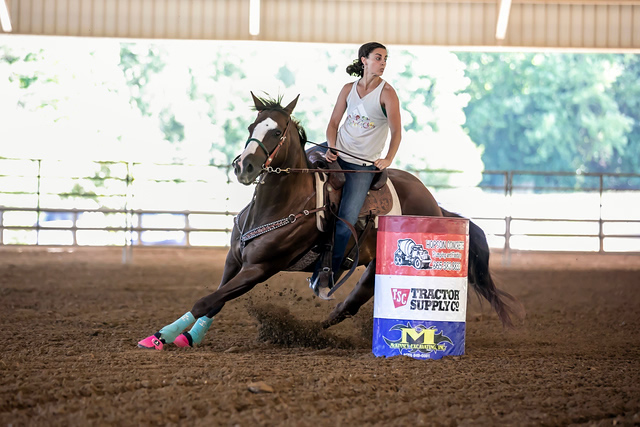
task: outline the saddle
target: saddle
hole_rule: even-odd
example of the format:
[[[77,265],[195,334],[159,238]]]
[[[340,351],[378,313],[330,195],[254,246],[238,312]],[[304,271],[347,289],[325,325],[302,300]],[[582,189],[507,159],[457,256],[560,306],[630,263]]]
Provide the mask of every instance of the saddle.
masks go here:
[[[337,212],[341,197],[342,189],[345,182],[345,174],[338,172],[329,172],[332,170],[339,170],[340,168],[337,162],[327,162],[324,157],[324,147],[315,147],[307,150],[307,155],[312,168],[319,169],[327,169],[328,173],[316,172],[316,206],[323,206],[327,204],[333,212]],[[379,173],[375,173],[371,186],[362,208],[359,214],[359,223],[366,220],[367,217],[375,217],[390,213],[393,207],[393,195],[387,183],[388,177],[388,172],[386,169]],[[327,228],[327,220],[324,212],[322,211],[317,213],[317,226],[320,232],[324,232]]]

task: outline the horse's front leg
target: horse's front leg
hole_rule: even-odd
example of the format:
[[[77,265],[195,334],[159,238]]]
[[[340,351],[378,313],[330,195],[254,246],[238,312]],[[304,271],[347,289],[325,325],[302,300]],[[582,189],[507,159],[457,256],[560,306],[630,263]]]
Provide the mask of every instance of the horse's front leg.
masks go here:
[[[375,286],[375,276],[376,264],[374,258],[368,265],[360,279],[352,291],[343,302],[338,304],[322,325],[327,328],[341,322],[347,318],[354,316],[363,305],[373,297]]]
[[[196,302],[191,310],[172,323],[163,327],[159,331],[139,342],[138,346],[142,348],[162,350],[164,344],[173,343],[180,347],[192,346],[201,342],[213,322],[213,318],[222,308],[226,302],[242,295],[252,289],[255,285],[268,279],[275,272],[266,264],[252,264],[244,265],[240,268],[228,259],[221,284],[216,291],[202,298]],[[194,324],[188,332],[181,332],[191,325]]]

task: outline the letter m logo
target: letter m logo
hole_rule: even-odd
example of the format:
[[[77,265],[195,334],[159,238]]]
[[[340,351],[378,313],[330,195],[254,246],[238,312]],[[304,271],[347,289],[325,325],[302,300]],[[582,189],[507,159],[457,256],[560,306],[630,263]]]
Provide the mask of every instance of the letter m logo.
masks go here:
[[[433,329],[425,329],[417,330],[413,328],[402,328],[401,331],[402,334],[401,343],[406,344],[434,344],[435,330]]]

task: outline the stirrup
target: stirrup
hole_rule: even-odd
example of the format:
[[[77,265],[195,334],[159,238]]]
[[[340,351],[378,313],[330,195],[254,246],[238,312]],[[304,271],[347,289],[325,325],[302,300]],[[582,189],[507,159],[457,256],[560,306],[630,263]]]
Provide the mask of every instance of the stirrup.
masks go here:
[[[315,276],[307,279],[309,282],[309,287],[311,288],[315,295],[324,300],[333,300],[334,298],[329,296],[329,293],[334,286],[334,275],[330,268],[324,266]]]

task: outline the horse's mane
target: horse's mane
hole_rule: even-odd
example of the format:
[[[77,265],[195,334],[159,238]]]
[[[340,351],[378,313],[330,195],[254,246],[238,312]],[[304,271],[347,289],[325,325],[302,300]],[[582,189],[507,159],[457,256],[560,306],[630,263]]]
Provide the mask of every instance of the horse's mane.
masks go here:
[[[285,115],[290,115],[284,108],[281,104],[283,96],[279,95],[277,99],[273,99],[267,95],[264,97],[255,97],[265,106],[259,111],[276,111],[281,113]],[[301,145],[304,151],[305,145],[307,141],[307,137],[306,132],[303,127],[300,123],[295,117],[291,115],[291,122],[294,124],[299,135]],[[254,105],[253,109],[258,110]]]

